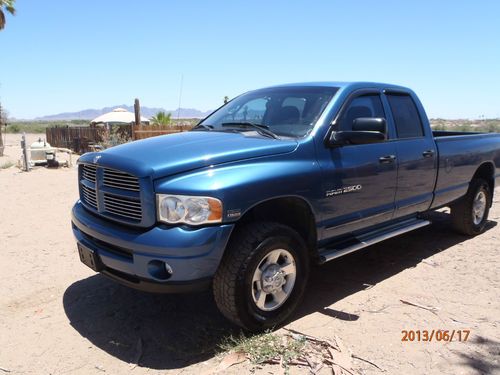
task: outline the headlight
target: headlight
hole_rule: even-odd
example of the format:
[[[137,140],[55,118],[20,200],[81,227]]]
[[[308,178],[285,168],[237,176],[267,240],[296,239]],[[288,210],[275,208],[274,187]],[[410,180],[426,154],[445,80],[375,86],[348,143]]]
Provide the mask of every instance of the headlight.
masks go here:
[[[216,198],[191,196],[173,195],[157,194],[157,204],[158,220],[171,224],[184,223],[192,225],[197,225],[209,223],[217,223],[222,221],[222,202]]]

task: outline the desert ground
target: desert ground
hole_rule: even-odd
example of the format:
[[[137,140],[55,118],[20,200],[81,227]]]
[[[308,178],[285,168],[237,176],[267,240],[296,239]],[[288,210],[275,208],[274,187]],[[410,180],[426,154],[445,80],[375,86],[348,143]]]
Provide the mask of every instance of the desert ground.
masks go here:
[[[218,311],[209,292],[193,295],[154,295],[131,290],[107,280],[80,263],[70,225],[70,208],[77,198],[77,167],[56,169],[37,168],[26,174],[14,166],[0,170],[0,374],[207,374],[217,372],[222,357],[219,346],[229,335],[238,336],[241,331],[227,322]],[[500,233],[500,189],[497,189],[486,232],[472,239],[451,231],[447,209],[432,215],[433,225],[374,246],[315,269],[310,280],[304,302],[286,327],[314,337],[340,339],[352,354],[353,374],[500,374],[500,284],[499,261]],[[402,330],[471,330],[467,342],[402,342]],[[256,366],[247,361],[225,369],[224,373],[283,373],[281,366],[268,364]],[[15,164],[20,157],[19,136],[7,134],[5,157],[0,158],[0,166],[10,159]],[[309,368],[292,366],[290,373],[309,373]],[[324,367],[319,374],[331,374],[331,369]],[[36,140],[38,135],[29,135],[29,142]]]

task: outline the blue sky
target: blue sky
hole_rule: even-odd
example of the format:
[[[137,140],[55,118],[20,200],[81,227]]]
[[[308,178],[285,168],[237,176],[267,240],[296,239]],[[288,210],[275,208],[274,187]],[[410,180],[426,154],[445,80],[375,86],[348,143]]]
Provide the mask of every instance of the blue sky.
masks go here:
[[[145,106],[177,109],[181,74],[184,78],[182,106],[206,110],[220,105],[225,94],[231,97],[247,90],[280,83],[311,81],[358,80],[381,81],[409,86],[417,92],[431,117],[461,118],[500,117],[500,1],[418,0],[294,1],[270,0],[234,1],[200,0],[170,1],[152,0],[140,2],[127,0],[48,1],[18,0],[16,17],[7,16],[7,26],[0,34],[0,100],[11,116],[22,118],[122,104],[131,104],[137,96]]]

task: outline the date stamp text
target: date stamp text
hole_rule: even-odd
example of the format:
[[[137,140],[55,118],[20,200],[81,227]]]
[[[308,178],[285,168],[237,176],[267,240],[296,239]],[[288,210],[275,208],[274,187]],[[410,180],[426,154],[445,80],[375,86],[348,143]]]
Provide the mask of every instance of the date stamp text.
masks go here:
[[[430,330],[401,330],[402,335],[401,342],[450,342],[455,341],[462,342],[466,342],[469,338],[471,330],[466,329],[458,330],[449,330],[434,329]]]

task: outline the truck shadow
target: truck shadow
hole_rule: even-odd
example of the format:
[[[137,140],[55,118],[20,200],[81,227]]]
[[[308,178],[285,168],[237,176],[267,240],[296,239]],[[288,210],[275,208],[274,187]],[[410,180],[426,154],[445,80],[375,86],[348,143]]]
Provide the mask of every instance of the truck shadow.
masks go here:
[[[456,233],[451,226],[450,214],[443,212],[432,212],[426,215],[432,221],[432,225],[420,229],[385,241],[374,245],[366,249],[338,259],[317,268],[311,275],[309,290],[303,304],[303,311],[299,310],[298,315],[304,315],[316,311],[344,321],[356,321],[359,316],[325,307],[332,303],[364,289],[370,288],[380,282],[406,269],[414,267],[423,260],[460,243],[467,241],[470,237]],[[498,222],[489,220],[486,225],[486,232],[495,227]]]
[[[73,283],[64,293],[63,302],[65,312],[72,326],[95,346],[123,361],[154,369],[177,369],[212,358],[216,354],[219,345],[232,335],[239,335],[241,330],[233,326],[219,313],[209,292],[189,295],[155,295],[132,290],[117,284],[100,275],[96,275]],[[429,257],[468,239],[451,231],[447,214],[432,213],[433,225],[394,239],[389,240],[316,269],[311,278],[304,303],[292,319],[294,320],[318,311],[338,319],[349,321],[357,320],[357,315],[336,311],[327,307],[343,298],[384,280],[408,268],[412,267]],[[493,228],[497,223],[489,221],[488,229]]]

